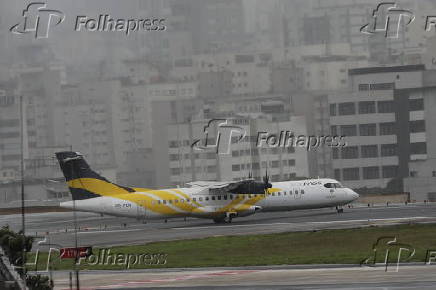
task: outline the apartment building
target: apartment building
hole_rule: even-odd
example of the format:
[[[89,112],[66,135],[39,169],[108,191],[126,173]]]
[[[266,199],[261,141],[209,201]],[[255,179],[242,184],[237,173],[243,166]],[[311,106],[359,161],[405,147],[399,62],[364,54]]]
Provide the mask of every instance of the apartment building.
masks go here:
[[[423,65],[410,65],[406,66],[382,67],[373,67],[353,69],[349,71],[350,81],[350,92],[338,92],[329,94],[330,117],[331,135],[346,135],[347,147],[333,149],[332,153],[334,174],[336,179],[343,181],[345,185],[355,188],[385,188],[392,179],[401,179],[409,175],[409,161],[426,154],[426,142],[422,135],[425,130],[425,125],[419,112],[423,110],[422,88],[424,83],[425,69]]]
[[[225,154],[217,154],[216,147],[198,150],[191,146],[195,141],[200,140],[204,145],[205,139],[204,130],[210,120],[197,120],[187,123],[169,124],[167,134],[169,165],[169,179],[172,185],[182,185],[193,180],[240,180],[248,178],[250,174],[254,178],[260,180],[267,171],[272,181],[289,180],[296,177],[309,176],[308,155],[305,148],[289,146],[270,146],[263,141],[258,147],[258,133],[263,132],[279,136],[280,132],[291,131],[296,135],[306,135],[306,130],[304,117],[291,117],[289,121],[274,121],[266,115],[260,114],[256,116],[235,116],[231,118],[225,118],[229,124],[236,126],[244,131],[246,135],[240,142],[237,135],[231,135],[230,146]],[[221,129],[217,121],[207,128],[209,144],[216,144],[216,139]],[[220,138],[224,138],[222,134]]]

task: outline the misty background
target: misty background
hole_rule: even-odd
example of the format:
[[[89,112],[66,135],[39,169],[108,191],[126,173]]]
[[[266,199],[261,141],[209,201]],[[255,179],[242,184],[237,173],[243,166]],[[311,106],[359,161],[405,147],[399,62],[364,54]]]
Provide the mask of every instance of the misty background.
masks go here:
[[[11,203],[19,197],[21,120],[19,95],[24,99],[25,176],[28,188],[25,198],[33,200],[63,200],[69,198],[60,170],[52,157],[54,152],[71,149],[82,152],[89,163],[106,177],[121,184],[153,188],[182,186],[193,180],[241,180],[250,176],[260,180],[267,168],[272,182],[300,178],[332,177],[362,193],[388,193],[409,192],[415,200],[435,200],[436,171],[433,121],[436,47],[435,30],[424,31],[426,16],[436,15],[436,3],[432,1],[396,1],[399,7],[413,11],[417,19],[407,27],[400,23],[399,38],[386,38],[382,33],[362,34],[359,28],[372,21],[372,13],[380,2],[369,0],[338,1],[334,0],[293,1],[289,0],[262,1],[258,0],[78,1],[46,1],[48,8],[63,11],[66,21],[51,28],[48,39],[35,39],[33,34],[14,35],[8,29],[23,21],[22,12],[30,1],[1,1],[0,7],[0,203]],[[105,13],[116,19],[165,18],[166,31],[131,32],[127,37],[124,32],[74,31],[76,17],[81,15],[96,19]],[[297,135],[314,136],[341,135],[349,137],[347,147],[337,149],[324,146],[309,151],[303,148],[257,147],[255,140],[258,132],[278,133],[288,129]],[[212,119],[226,119],[245,130],[248,137],[242,142],[233,142],[229,155],[219,155],[212,151],[195,151],[190,144],[204,137],[203,127]],[[207,138],[215,140],[219,127],[216,123]]]

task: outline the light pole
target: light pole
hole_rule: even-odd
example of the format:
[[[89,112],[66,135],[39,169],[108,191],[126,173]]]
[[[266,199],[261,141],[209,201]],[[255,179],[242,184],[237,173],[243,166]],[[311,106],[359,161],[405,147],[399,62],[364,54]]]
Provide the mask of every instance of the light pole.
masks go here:
[[[24,132],[25,128],[24,123],[25,122],[24,113],[23,97],[21,94],[20,99],[20,119],[21,123],[20,134],[21,165],[20,163],[21,177],[21,207],[22,229],[22,271],[23,279],[26,280],[26,271],[25,267],[26,261],[26,247],[25,224],[25,206],[24,183]]]

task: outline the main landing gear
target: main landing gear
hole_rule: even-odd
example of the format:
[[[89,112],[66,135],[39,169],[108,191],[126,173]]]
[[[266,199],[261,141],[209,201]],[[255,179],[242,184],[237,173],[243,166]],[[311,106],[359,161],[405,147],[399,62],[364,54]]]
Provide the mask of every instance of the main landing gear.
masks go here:
[[[231,223],[234,216],[235,215],[231,213],[227,213],[225,217],[217,218],[213,219],[215,223],[219,224],[222,223]]]
[[[338,214],[345,212],[343,211],[345,210],[341,207],[336,206],[336,210]]]

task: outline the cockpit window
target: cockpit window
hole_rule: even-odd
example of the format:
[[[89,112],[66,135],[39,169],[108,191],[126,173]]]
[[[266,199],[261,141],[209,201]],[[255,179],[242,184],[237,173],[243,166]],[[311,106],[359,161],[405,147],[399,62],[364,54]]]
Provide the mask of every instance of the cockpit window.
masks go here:
[[[327,183],[323,185],[325,186],[323,187],[330,188],[343,188],[343,186],[339,183]]]

